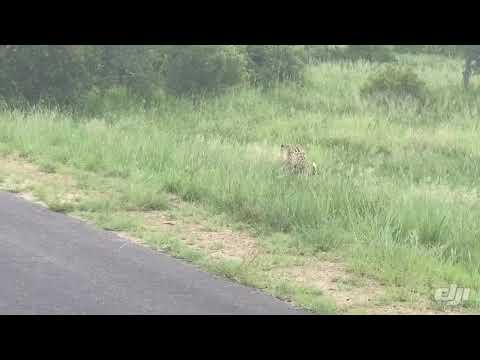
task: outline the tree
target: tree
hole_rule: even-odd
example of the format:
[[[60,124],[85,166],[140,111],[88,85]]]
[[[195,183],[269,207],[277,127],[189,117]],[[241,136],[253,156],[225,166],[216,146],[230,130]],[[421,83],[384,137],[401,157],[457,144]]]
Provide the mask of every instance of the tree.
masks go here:
[[[95,59],[98,63],[96,74],[96,85],[102,88],[108,88],[117,85],[128,87],[127,89],[148,97],[160,82],[161,64],[165,52],[162,46],[130,45],[107,45],[105,46],[96,46],[96,49],[100,56],[100,59]]]
[[[247,58],[243,47],[232,45],[172,45],[166,50],[165,75],[165,87],[168,92],[177,95],[195,95],[207,92],[217,92],[229,87],[241,84],[247,78],[248,72],[247,65]]]
[[[82,46],[51,45],[7,45],[0,47],[0,96],[6,98],[14,98],[21,97],[30,102],[37,102],[42,99],[51,99],[60,103],[68,102],[76,97],[89,86],[89,76],[84,60],[85,54]]]
[[[74,104],[82,101],[82,96],[94,87],[102,90],[117,86],[125,87],[129,90],[142,95],[147,98],[159,84],[164,58],[164,46],[126,45],[109,45],[105,46],[91,45],[0,45],[0,97],[10,100],[21,99],[31,103],[37,103],[42,100],[48,100],[60,104]]]

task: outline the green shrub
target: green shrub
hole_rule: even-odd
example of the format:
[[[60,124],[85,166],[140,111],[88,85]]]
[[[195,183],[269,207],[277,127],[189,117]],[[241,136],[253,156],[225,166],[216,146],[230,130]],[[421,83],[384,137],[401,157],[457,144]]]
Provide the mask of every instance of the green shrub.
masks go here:
[[[391,48],[387,46],[383,45],[350,45],[344,50],[343,55],[344,58],[352,61],[365,60],[365,61],[382,63],[393,62],[397,60]]]
[[[423,53],[425,49],[425,45],[394,45],[394,51],[398,53],[407,53],[416,54]]]
[[[306,65],[306,54],[303,46],[273,45],[250,45],[245,48],[248,54],[251,79],[255,85],[270,86],[276,83],[286,81],[303,82]]]
[[[242,47],[229,45],[194,45],[180,46],[169,46],[165,69],[165,86],[167,91],[176,95],[189,94],[195,94],[207,92],[216,92],[235,85],[240,84],[247,78],[247,60],[245,52]]]
[[[62,105],[68,104],[77,105],[83,101],[83,96],[94,88],[101,90],[106,90],[112,87],[125,87],[130,92],[148,97],[159,84],[161,72],[159,64],[163,59],[164,46],[108,46],[34,45],[5,45],[0,47],[0,96],[11,102],[20,103],[24,101],[31,104],[44,101]]]
[[[345,51],[345,47],[340,45],[307,45],[305,46],[309,62],[314,64],[322,62],[331,61],[337,61],[346,59]]]
[[[112,86],[102,90],[98,89],[97,87],[93,88],[81,97],[75,107],[75,109],[79,115],[91,116],[106,116],[109,120],[114,120],[117,114],[121,113],[126,114],[137,113],[145,110],[148,100],[155,99],[152,97],[145,97],[137,93],[134,93],[125,86],[117,85],[112,85]]]
[[[423,102],[427,99],[428,91],[425,82],[421,80],[415,72],[410,68],[399,67],[390,65],[370,77],[361,89],[361,95],[366,96],[379,95],[383,97],[405,98],[406,97],[412,98]]]
[[[396,61],[396,58],[391,47],[383,45],[349,45],[345,46],[337,45],[309,45],[307,48],[308,57],[311,62],[315,63],[327,61],[357,61],[362,60],[372,62],[384,63]]]
[[[427,54],[434,54],[450,56],[455,56],[459,54],[459,51],[462,46],[460,45],[394,45],[394,51],[400,53],[405,53],[418,54],[422,53]]]
[[[150,97],[161,82],[166,53],[166,46],[125,45],[109,45],[105,46],[96,46],[95,64],[88,68],[95,73],[95,85],[101,89],[107,89],[118,86],[127,88],[129,92],[146,97]]]
[[[71,102],[91,85],[92,81],[86,65],[85,59],[88,55],[85,47],[56,45],[33,46],[27,45],[2,45],[0,49],[0,96],[6,99],[25,100],[29,103],[34,103],[44,100],[62,104]]]

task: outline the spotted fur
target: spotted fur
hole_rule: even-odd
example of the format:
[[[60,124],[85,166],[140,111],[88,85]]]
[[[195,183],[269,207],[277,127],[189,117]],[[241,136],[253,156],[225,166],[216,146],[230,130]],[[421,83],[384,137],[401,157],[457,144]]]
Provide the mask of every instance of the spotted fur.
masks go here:
[[[317,170],[315,163],[312,163],[310,167],[306,158],[306,153],[304,149],[299,145],[294,145],[282,144],[281,146],[282,158],[285,169],[292,173],[297,174],[315,174]]]

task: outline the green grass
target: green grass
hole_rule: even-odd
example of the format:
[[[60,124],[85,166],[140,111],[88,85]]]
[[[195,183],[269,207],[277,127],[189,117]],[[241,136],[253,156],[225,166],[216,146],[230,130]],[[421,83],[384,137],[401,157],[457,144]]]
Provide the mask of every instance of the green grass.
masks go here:
[[[39,169],[43,172],[48,173],[48,174],[55,173],[56,171],[55,165],[50,162],[46,161],[42,161],[37,165],[39,165]]]
[[[400,57],[400,62],[414,65],[420,77],[428,86],[433,97],[420,109],[407,101],[381,104],[360,97],[359,90],[375,66],[367,63],[343,64],[326,63],[310,68],[307,86],[286,85],[267,91],[240,87],[218,97],[206,99],[195,105],[191,100],[160,96],[153,107],[146,108],[132,104],[120,106],[122,99],[105,101],[101,111],[94,116],[67,114],[45,109],[4,111],[0,113],[0,148],[2,152],[17,151],[27,158],[40,164],[45,171],[53,172],[58,164],[98,173],[114,182],[118,179],[127,180],[128,186],[122,186],[115,197],[80,203],[79,209],[86,212],[94,209],[155,210],[167,208],[166,192],[178,194],[184,200],[202,204],[212,215],[225,213],[233,221],[245,223],[263,235],[272,252],[302,254],[326,251],[342,255],[356,272],[376,277],[389,286],[416,290],[429,295],[434,288],[452,283],[480,290],[480,209],[477,184],[480,173],[479,90],[466,95],[461,89],[461,63],[454,59],[426,55]],[[282,174],[276,159],[281,143],[299,143],[305,145],[309,156],[319,166],[320,174],[313,177],[293,177]],[[132,225],[118,221],[111,226],[122,228]],[[278,293],[288,291],[279,285]]]

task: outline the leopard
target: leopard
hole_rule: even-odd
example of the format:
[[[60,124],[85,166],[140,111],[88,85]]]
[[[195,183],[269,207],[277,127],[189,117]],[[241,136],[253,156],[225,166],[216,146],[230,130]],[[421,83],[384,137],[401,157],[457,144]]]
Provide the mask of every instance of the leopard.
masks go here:
[[[300,145],[282,144],[281,147],[282,159],[284,168],[291,173],[296,174],[313,175],[317,174],[317,165],[313,162],[310,163],[307,159],[305,149]]]

